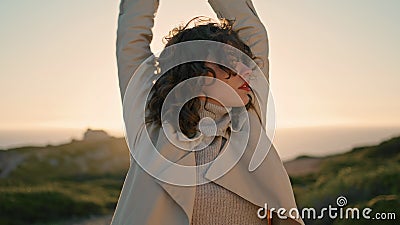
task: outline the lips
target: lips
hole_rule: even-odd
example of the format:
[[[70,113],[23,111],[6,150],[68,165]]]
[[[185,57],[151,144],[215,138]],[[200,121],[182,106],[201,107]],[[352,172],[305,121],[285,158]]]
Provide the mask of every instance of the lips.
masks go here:
[[[248,83],[246,82],[245,82],[238,88],[246,91],[251,91],[251,89]]]

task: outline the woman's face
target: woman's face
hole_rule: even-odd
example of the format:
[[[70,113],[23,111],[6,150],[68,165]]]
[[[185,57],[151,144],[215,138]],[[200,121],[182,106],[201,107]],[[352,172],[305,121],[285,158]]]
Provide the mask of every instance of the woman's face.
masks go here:
[[[227,107],[239,107],[244,106],[250,101],[250,97],[248,95],[251,91],[250,87],[248,83],[249,76],[252,74],[252,70],[241,62],[236,62],[235,68],[238,73],[237,75],[231,75],[229,78],[229,74],[224,70],[220,68],[217,64],[206,62],[205,65],[215,71],[216,78],[223,82],[214,82],[213,84],[204,86],[203,90],[208,97],[209,95],[208,101],[215,104],[219,105],[223,105]],[[210,71],[207,76],[214,77]],[[234,94],[232,91],[233,88]]]

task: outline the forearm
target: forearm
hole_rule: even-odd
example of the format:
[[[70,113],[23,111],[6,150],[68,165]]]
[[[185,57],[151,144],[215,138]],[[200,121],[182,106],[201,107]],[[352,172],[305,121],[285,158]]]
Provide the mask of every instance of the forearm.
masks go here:
[[[264,26],[261,22],[256,12],[251,0],[207,0],[219,18],[225,18],[229,20],[234,20],[235,22],[233,25],[233,30],[237,31],[239,36],[242,41],[250,47],[253,53],[256,57],[262,61],[261,63],[258,63],[267,80],[269,80],[268,41],[267,32]]]
[[[151,30],[154,24],[154,17],[158,7],[159,1],[157,0],[121,0],[120,7],[120,11],[118,20],[117,41],[116,49],[118,70],[119,83],[121,94],[121,98],[123,98],[128,84],[135,71],[144,60],[152,55],[150,48],[150,45],[153,35]]]

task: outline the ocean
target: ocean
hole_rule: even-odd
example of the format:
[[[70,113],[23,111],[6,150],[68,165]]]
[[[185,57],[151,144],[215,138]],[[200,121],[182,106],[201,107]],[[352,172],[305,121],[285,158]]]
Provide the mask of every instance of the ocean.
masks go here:
[[[370,145],[375,145],[392,137],[400,136],[400,127],[302,127],[298,128],[285,128],[277,129],[275,135],[274,144],[283,161],[292,159],[303,155],[318,156],[322,156],[349,151],[355,147]],[[0,130],[0,149],[5,150],[12,148],[26,146],[45,146],[49,144],[56,145],[70,142],[72,139],[81,140],[85,131],[82,129],[40,129],[36,130]],[[123,137],[123,131],[113,130],[105,130],[111,135],[117,137]]]

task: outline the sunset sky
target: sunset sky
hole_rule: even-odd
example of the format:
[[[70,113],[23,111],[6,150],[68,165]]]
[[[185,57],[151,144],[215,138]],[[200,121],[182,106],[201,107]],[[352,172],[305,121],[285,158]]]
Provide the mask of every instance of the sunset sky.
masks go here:
[[[272,95],[276,103],[277,127],[331,126],[383,126],[400,125],[400,14],[400,0],[345,0],[325,1],[303,0],[253,0],[254,4],[269,33]],[[2,0],[0,4],[0,26],[2,30],[0,37],[0,103],[2,107],[0,114],[0,129],[83,128],[87,127],[114,130],[122,130],[122,109],[118,85],[115,49],[118,9],[119,1],[101,0],[56,0],[26,1]],[[175,26],[199,15],[215,17],[210,7],[205,0],[161,0],[155,25],[152,49],[156,51],[163,49],[161,39]]]

